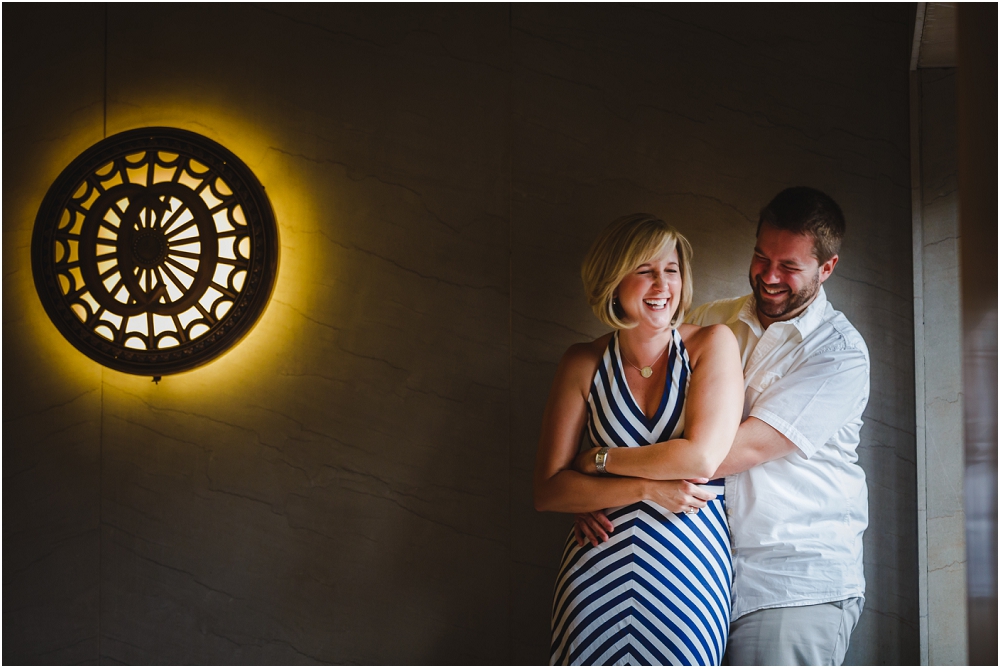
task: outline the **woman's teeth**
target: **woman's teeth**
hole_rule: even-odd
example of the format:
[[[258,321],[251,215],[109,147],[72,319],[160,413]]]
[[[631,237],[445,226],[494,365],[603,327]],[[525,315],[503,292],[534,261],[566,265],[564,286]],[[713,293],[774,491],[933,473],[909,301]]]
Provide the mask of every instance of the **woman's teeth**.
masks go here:
[[[666,307],[667,299],[645,299],[643,302],[655,310],[660,310]]]

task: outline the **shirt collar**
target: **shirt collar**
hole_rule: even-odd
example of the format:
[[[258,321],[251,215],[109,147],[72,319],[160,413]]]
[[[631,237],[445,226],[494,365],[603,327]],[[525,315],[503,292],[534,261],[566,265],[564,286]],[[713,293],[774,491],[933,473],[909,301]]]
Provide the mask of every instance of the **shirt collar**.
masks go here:
[[[755,297],[752,294],[745,296],[743,305],[729,321],[727,324],[732,324],[740,320],[750,327],[751,330],[758,339],[763,335],[763,328],[756,314]]]
[[[825,290],[821,285],[816,297],[803,313],[796,317],[786,321],[775,322],[772,326],[781,325],[789,325],[795,328],[799,334],[803,338],[817,328],[822,322],[828,301],[825,294]],[[754,296],[750,294],[745,299],[743,306],[728,323],[733,323],[738,320],[747,324],[758,338],[763,335],[764,329],[759,320],[756,313],[756,304]]]

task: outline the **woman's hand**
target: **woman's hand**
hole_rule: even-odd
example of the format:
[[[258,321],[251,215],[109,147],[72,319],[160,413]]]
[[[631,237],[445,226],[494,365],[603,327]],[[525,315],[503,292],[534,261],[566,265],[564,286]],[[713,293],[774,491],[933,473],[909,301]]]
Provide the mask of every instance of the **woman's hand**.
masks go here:
[[[695,478],[697,479],[664,481],[649,480],[645,497],[671,512],[676,513],[697,512],[706,506],[708,502],[716,498],[716,494],[705,491],[696,485],[708,483],[707,478]]]
[[[697,512],[706,506],[708,502],[716,498],[716,494],[705,491],[697,486],[708,482],[706,477],[687,480],[661,481],[648,481],[647,498],[671,512],[680,513],[693,510]],[[575,514],[574,534],[578,545],[582,547],[588,542],[595,546],[610,539],[608,534],[614,532],[614,526],[603,511]]]

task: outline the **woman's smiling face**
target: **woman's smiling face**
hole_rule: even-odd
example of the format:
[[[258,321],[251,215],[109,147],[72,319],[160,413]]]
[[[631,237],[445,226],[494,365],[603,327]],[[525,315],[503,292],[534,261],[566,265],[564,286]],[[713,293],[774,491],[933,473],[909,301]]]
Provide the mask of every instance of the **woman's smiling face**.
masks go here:
[[[635,322],[640,327],[645,325],[655,329],[669,328],[681,300],[682,286],[681,270],[676,247],[662,251],[656,256],[641,265],[622,279],[616,292],[619,304],[624,311],[626,321]]]

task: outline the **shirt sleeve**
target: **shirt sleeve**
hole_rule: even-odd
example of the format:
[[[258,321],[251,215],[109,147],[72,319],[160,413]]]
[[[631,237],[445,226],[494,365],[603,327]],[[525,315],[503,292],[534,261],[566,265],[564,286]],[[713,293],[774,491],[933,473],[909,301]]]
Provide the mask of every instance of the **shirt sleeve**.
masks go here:
[[[810,457],[838,431],[854,418],[860,418],[867,402],[869,391],[869,364],[864,351],[854,348],[823,350],[813,354],[807,360],[767,386],[758,397],[748,414],[765,422],[791,440],[806,458]]]
[[[703,304],[686,314],[684,321],[689,324],[701,326],[703,325],[703,318],[708,309],[709,304]]]

